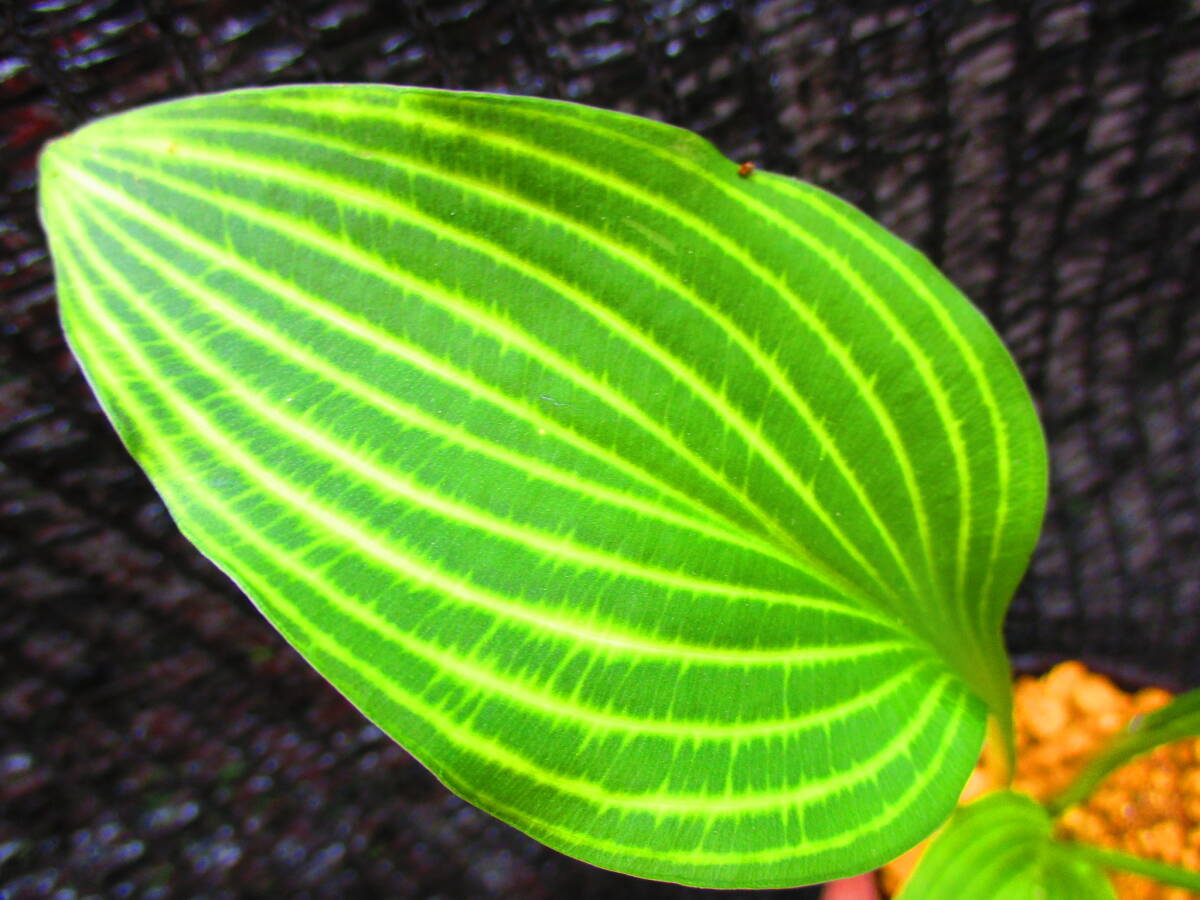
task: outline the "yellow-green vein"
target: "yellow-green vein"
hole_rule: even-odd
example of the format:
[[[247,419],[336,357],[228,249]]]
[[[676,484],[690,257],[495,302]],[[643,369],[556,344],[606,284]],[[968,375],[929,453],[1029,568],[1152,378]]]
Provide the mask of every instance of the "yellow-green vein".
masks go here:
[[[984,601],[978,605],[983,615],[994,609],[991,594],[999,548],[1000,536],[1004,533],[1011,511],[1010,484],[1012,474],[1008,430],[991,383],[984,373],[982,361],[924,281],[916,275],[910,264],[899,257],[889,248],[835,207],[816,191],[780,179],[775,185],[788,195],[801,200],[863,245],[875,252],[928,307],[965,362],[981,395],[995,437],[998,483],[995,521],[991,529],[990,547],[980,594]],[[960,533],[958,548],[960,556],[957,585],[961,597],[963,589],[963,566],[960,558],[966,551],[967,538]],[[980,622],[983,628],[995,627],[995,622]]]
[[[448,596],[456,596],[481,608],[530,622],[544,628],[570,636],[577,641],[640,654],[687,657],[708,661],[723,660],[739,664],[750,662],[775,663],[791,658],[789,651],[746,651],[645,640],[642,636],[617,630],[600,630],[592,623],[585,627],[562,616],[537,615],[527,607],[451,577],[387,545],[348,520],[327,503],[279,476],[240,447],[212,417],[188,404],[177,401],[174,407],[179,415],[193,423],[200,433],[225,434],[224,452],[252,474],[260,486],[271,486],[272,492],[293,507],[314,509],[325,526],[339,533],[389,567]],[[773,591],[714,584],[716,594],[828,611],[859,618],[903,635],[894,623],[858,607],[823,598],[803,597]],[[153,364],[146,360],[145,353],[123,335],[111,329],[105,317],[97,312],[95,319],[121,343],[129,360],[142,360],[142,367],[153,372]],[[844,648],[807,649],[810,658],[839,659],[848,655]],[[89,249],[86,242],[79,241],[92,266],[117,274]],[[178,393],[162,376],[152,380],[163,392],[178,398]],[[77,287],[96,304],[100,304],[83,279],[76,279]],[[66,223],[74,223],[75,217],[60,208],[58,213]],[[143,316],[157,317],[153,310],[143,306],[140,311]],[[78,226],[68,224],[68,228],[79,236]]]
[[[577,159],[509,135],[494,133],[475,126],[466,126],[435,115],[423,108],[418,115],[399,106],[385,110],[341,102],[305,100],[299,103],[276,99],[269,108],[291,109],[307,113],[321,108],[343,116],[351,109],[367,120],[395,122],[407,117],[418,129],[437,130],[501,147],[611,189],[674,219],[682,226],[705,239],[778,294],[805,325],[811,329],[850,378],[880,426],[901,471],[906,491],[911,499],[931,579],[936,578],[926,509],[907,449],[886,406],[880,400],[869,377],[861,370],[849,349],[829,329],[826,323],[797,296],[785,279],[774,274],[750,256],[747,251],[699,217],[693,215],[665,195],[655,195],[616,174],[588,166]],[[866,296],[855,283],[856,274],[847,274],[847,267],[824,247],[793,227],[788,232],[820,254],[855,291],[878,307],[883,301],[873,292]],[[616,131],[600,131],[577,121],[555,118],[555,123],[602,134],[627,143],[635,141]],[[662,148],[638,142],[638,146],[652,147],[656,155],[682,166],[685,162]],[[724,187],[703,168],[689,162],[687,166],[703,176],[705,181]],[[542,115],[516,106],[511,111],[523,116]],[[857,284],[867,287],[860,277]]]
[[[574,287],[552,273],[512,254],[501,246],[424,215],[389,196],[345,182],[338,182],[324,174],[288,166],[276,160],[261,160],[245,154],[229,155],[180,144],[177,139],[171,141],[173,157],[185,156],[255,173],[258,177],[322,188],[363,208],[375,207],[380,213],[405,219],[444,238],[472,248],[544,284],[588,312],[672,372],[672,376],[707,403],[736,436],[743,438],[797,494],[823,526],[887,596],[894,596],[894,590],[815,498],[810,485],[804,483],[773,447],[767,446],[761,432],[680,361],[669,361],[665,349],[651,350],[649,339],[634,336],[637,330]],[[319,252],[330,253],[336,244],[340,256],[353,256],[357,261],[370,260],[374,271],[396,273],[399,268],[376,255],[335,243],[336,236],[299,220],[276,216],[270,211],[245,203],[231,195],[195,186],[159,170],[138,166],[164,184],[217,207],[237,208],[260,224],[271,222],[290,238],[303,240]],[[776,539],[812,565],[821,565],[770,512],[665,428],[657,425],[651,431],[673,450],[752,513]],[[611,386],[586,378],[586,373],[530,335],[520,331],[527,352],[540,358],[552,358],[561,371],[571,370],[571,377],[595,394],[598,383],[611,392]],[[117,171],[132,168],[126,160],[105,163]],[[518,332],[510,323],[504,322],[505,335],[511,340]],[[639,423],[645,430],[652,419],[639,409]],[[495,320],[483,327],[496,331]],[[625,410],[636,408],[631,400]]]
[[[310,453],[324,456],[340,471],[351,471],[395,496],[455,523],[464,524],[516,545],[532,547],[554,559],[571,561],[577,566],[597,569],[617,577],[638,578],[670,589],[739,597],[757,596],[755,587],[710,581],[644,564],[595,548],[581,545],[554,533],[492,515],[488,512],[436,493],[354,451],[353,447],[306,423],[303,416],[273,403],[268,393],[253,389],[183,333],[168,319],[142,300],[124,275],[101,258],[88,254],[92,265],[123,295],[127,302],[152,324],[158,332],[168,338],[175,351],[222,386],[222,396],[234,396]],[[167,265],[150,256],[142,261],[156,269],[164,281],[189,296],[196,296],[196,282],[182,275],[168,273]],[[211,417],[208,425],[234,443],[236,438]],[[154,371],[153,383],[166,384],[164,372]],[[75,203],[91,209],[90,203],[82,196]],[[777,599],[775,592],[765,595]]]
[[[564,229],[619,262],[630,265],[701,312],[729,337],[765,376],[772,387],[779,392],[813,436],[868,517],[904,577],[913,596],[920,594],[908,557],[901,552],[891,528],[884,523],[861,481],[831,434],[797,390],[779,364],[734,321],[637,248],[598,231],[585,222],[494,184],[435,167],[393,150],[372,150],[372,159],[408,173],[414,173],[489,200],[518,213]],[[153,153],[166,145],[176,147],[181,130],[207,135],[233,133],[276,136],[350,154],[361,153],[361,146],[307,129],[293,128],[271,123],[245,123],[191,118],[175,124],[174,137],[155,138],[147,134],[121,138],[121,150],[141,144]],[[269,174],[284,174],[292,183],[312,185],[317,174],[320,187],[334,181],[330,175],[242,152],[235,154],[213,153],[210,147],[194,155],[225,167],[247,171],[260,176],[268,173],[263,163],[271,163]],[[336,179],[336,191],[352,194],[364,190],[391,206],[394,200],[368,186]],[[122,166],[156,178],[162,170],[132,163],[123,155]],[[810,492],[800,497],[816,513],[822,512]],[[833,522],[826,515],[822,521],[829,528]],[[297,152],[294,159],[304,159],[304,153]]]
[[[961,516],[960,528],[970,528],[970,472],[963,462],[965,452],[959,424],[929,358],[880,296],[832,247],[800,228],[774,208],[755,199],[741,185],[719,179],[709,169],[680,154],[610,128],[599,128],[581,119],[554,117],[553,124],[578,129],[637,147],[706,182],[765,221],[771,222],[815,253],[863,299],[898,340],[913,361],[918,374],[930,392],[954,452],[957,475],[968,514]],[[434,117],[426,107],[421,108],[420,127],[442,127],[468,134],[479,140],[516,147],[521,153],[532,153],[572,170],[586,169],[596,173],[595,180],[663,209],[671,208],[680,221],[709,237],[715,244],[730,246],[731,256],[738,248],[704,222],[681,208],[665,195],[651,195],[612,172],[604,172],[584,166],[575,160],[507,135],[493,134],[477,127],[467,128],[444,118]],[[898,444],[893,447],[902,466],[911,497],[920,512],[918,519],[932,578],[934,570],[928,525],[922,502],[916,492],[916,483],[906,451],[900,455],[903,444],[896,433]],[[548,119],[546,113],[528,107],[514,106],[509,111],[522,118]],[[784,282],[775,287],[783,296],[794,298],[797,311],[803,304]],[[964,569],[966,539],[959,537],[957,564],[960,572]],[[764,279],[778,280],[762,267],[746,266]],[[877,417],[888,412],[881,402],[871,406]],[[310,101],[292,108],[310,109]],[[397,117],[405,111],[400,107]]]
[[[506,322],[492,322],[489,330],[500,337],[519,341],[524,351],[541,360],[551,359],[568,367],[577,381],[601,399],[621,398],[618,403],[629,418],[673,448],[695,468],[741,502],[763,523],[771,522],[771,532],[793,552],[806,573],[850,597],[859,594],[843,577],[803,548],[758,505],[631,402],[613,393],[607,385],[563,360],[554,352],[539,342],[519,337]],[[74,177],[86,184],[91,192],[115,209],[154,227],[159,235],[168,237],[195,252],[203,253],[233,271],[303,305],[320,301],[292,282],[250,263],[198,234],[189,233],[178,224],[82,170],[70,167]],[[437,296],[448,310],[453,311],[458,304],[470,304],[466,298],[448,293],[438,286],[409,279],[392,268],[381,258],[341,244],[339,254],[353,257],[381,277],[427,299]],[[292,220],[275,225],[293,239],[304,233],[303,223]],[[321,239],[313,239],[311,245],[322,252],[328,252],[331,235],[327,234]],[[255,216],[260,222],[271,217],[267,212],[255,206]],[[217,195],[232,205],[241,201]]]
[[[311,626],[308,619],[291,603],[260,583],[254,595],[275,595],[278,609],[305,633],[308,640],[358,674],[367,683],[385,692],[399,706],[416,710],[423,719],[434,724],[447,740],[472,754],[483,754],[491,762],[599,806],[658,812],[741,812],[815,800],[870,779],[908,748],[933,717],[954,677],[946,673],[938,678],[915,713],[907,718],[906,725],[866,762],[859,762],[851,769],[822,778],[819,782],[777,792],[749,792],[737,798],[718,798],[704,794],[653,794],[598,790],[595,784],[551,771],[484,735],[474,732],[463,742],[452,738],[462,727],[397,683],[375,665],[351,653],[322,630]],[[219,432],[211,429],[212,422],[184,403],[172,408],[192,426],[193,433],[225,455],[236,455],[238,463],[257,478],[267,473],[242,451],[218,439]],[[128,337],[101,316],[96,321],[103,332],[133,360],[144,358]],[[107,368],[103,353],[94,352],[85,354],[97,368],[108,373],[101,381],[120,394],[122,378]],[[166,396],[174,390],[160,381],[149,380]],[[90,345],[91,334],[81,334],[83,347]],[[82,289],[87,280],[74,278],[74,287]],[[125,392],[125,403],[137,405],[138,401]],[[170,440],[162,440],[162,447],[170,448]],[[278,492],[280,485],[271,484],[270,489]],[[144,416],[140,420],[147,423],[153,420]]]

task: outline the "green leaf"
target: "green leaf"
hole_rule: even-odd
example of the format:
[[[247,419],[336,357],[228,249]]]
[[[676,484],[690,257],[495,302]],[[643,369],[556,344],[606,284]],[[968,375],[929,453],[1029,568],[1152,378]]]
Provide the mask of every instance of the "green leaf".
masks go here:
[[[913,845],[949,814],[980,749],[988,707],[1007,723],[1010,693],[999,625],[1041,525],[1047,467],[1039,425],[1021,378],[988,324],[923,257],[846,204],[809,185],[763,172],[747,178],[698,136],[654,122],[568,103],[371,85],[239,91],[156,106],[97,122],[48,148],[42,160],[42,212],[51,240],[66,333],[103,405],[189,538],[235,579],[282,633],[344,694],[460,795],[559,850],[631,874],[709,886],[786,886],[864,871]]]
[[[1052,838],[1052,822],[1046,811],[1028,796],[1009,791],[998,791],[959,809],[923,854],[912,876],[900,894],[901,900],[961,900],[968,897],[983,900],[1104,900],[1116,894],[1104,873],[1082,857],[1073,846],[1057,842]]]
[[[1200,736],[1200,688],[1176,697],[1167,705],[1144,716],[1135,717],[1124,731],[1095,759],[1089,764],[1069,787],[1049,804],[1050,810],[1059,812],[1084,801],[1107,776],[1136,757],[1160,746],[1193,736]]]
[[[1065,846],[1081,858],[1103,869],[1131,873],[1155,880],[1165,885],[1180,887],[1192,892],[1200,892],[1200,872],[1174,865],[1099,846],[1081,843],[1066,843]]]

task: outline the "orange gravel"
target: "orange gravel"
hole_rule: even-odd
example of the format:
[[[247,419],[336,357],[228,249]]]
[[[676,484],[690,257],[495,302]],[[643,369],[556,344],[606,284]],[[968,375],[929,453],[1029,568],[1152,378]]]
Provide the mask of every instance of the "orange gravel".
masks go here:
[[[1014,787],[1044,801],[1064,789],[1082,769],[1135,715],[1145,714],[1166,704],[1172,695],[1156,687],[1131,694],[1120,690],[1106,677],[1090,672],[1079,662],[1060,663],[1043,678],[1021,677],[1015,684],[1015,712],[1018,758]],[[1061,835],[1200,871],[1200,737],[1168,745],[1142,756],[1110,775],[1083,805],[1069,809],[1058,822]],[[1180,888],[1165,887],[1145,878],[1121,873],[1111,876],[1120,900],[1200,900],[1200,895]],[[885,891],[893,895],[908,877],[924,849],[922,844],[883,868],[880,874]],[[969,802],[998,785],[985,756],[963,792],[962,802]]]

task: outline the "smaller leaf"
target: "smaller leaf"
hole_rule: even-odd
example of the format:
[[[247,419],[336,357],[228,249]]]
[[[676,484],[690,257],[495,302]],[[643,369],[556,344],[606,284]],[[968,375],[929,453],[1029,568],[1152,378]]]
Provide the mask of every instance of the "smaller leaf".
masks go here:
[[[1136,757],[1162,745],[1193,736],[1200,736],[1200,688],[1178,696],[1167,705],[1147,715],[1135,718],[1128,727],[1101,755],[1097,757],[1063,793],[1048,805],[1052,812],[1057,813],[1081,802],[1110,774]]]
[[[1105,870],[1116,870],[1135,874],[1158,881],[1165,885],[1180,887],[1192,892],[1200,891],[1200,872],[1161,862],[1098,846],[1079,843],[1064,844],[1078,855]]]
[[[901,896],[913,900],[960,900],[964,898],[1071,900],[1087,897],[1096,900],[1115,900],[1114,890],[1102,871],[1083,858],[1074,847],[1053,840],[1052,821],[1044,809],[1026,795],[1003,790],[959,809],[927,850]]]

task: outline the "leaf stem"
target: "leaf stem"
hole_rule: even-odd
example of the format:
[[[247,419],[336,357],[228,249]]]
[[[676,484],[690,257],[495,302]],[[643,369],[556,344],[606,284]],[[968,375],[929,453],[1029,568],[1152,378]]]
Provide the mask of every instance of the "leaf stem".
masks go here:
[[[985,761],[996,784],[1004,788],[1011,788],[1015,764],[1015,734],[1011,724],[1011,706],[1010,708],[1009,727],[994,713],[989,716],[984,755]]]
[[[1105,848],[1083,843],[1065,842],[1068,847],[1087,860],[1105,869],[1117,869],[1146,876],[1165,884],[1200,891],[1200,873],[1172,865]]]
[[[1100,783],[1111,773],[1111,769],[1091,765],[1063,791],[1043,803],[1049,814],[1055,818],[1061,817],[1068,809],[1085,801]]]

